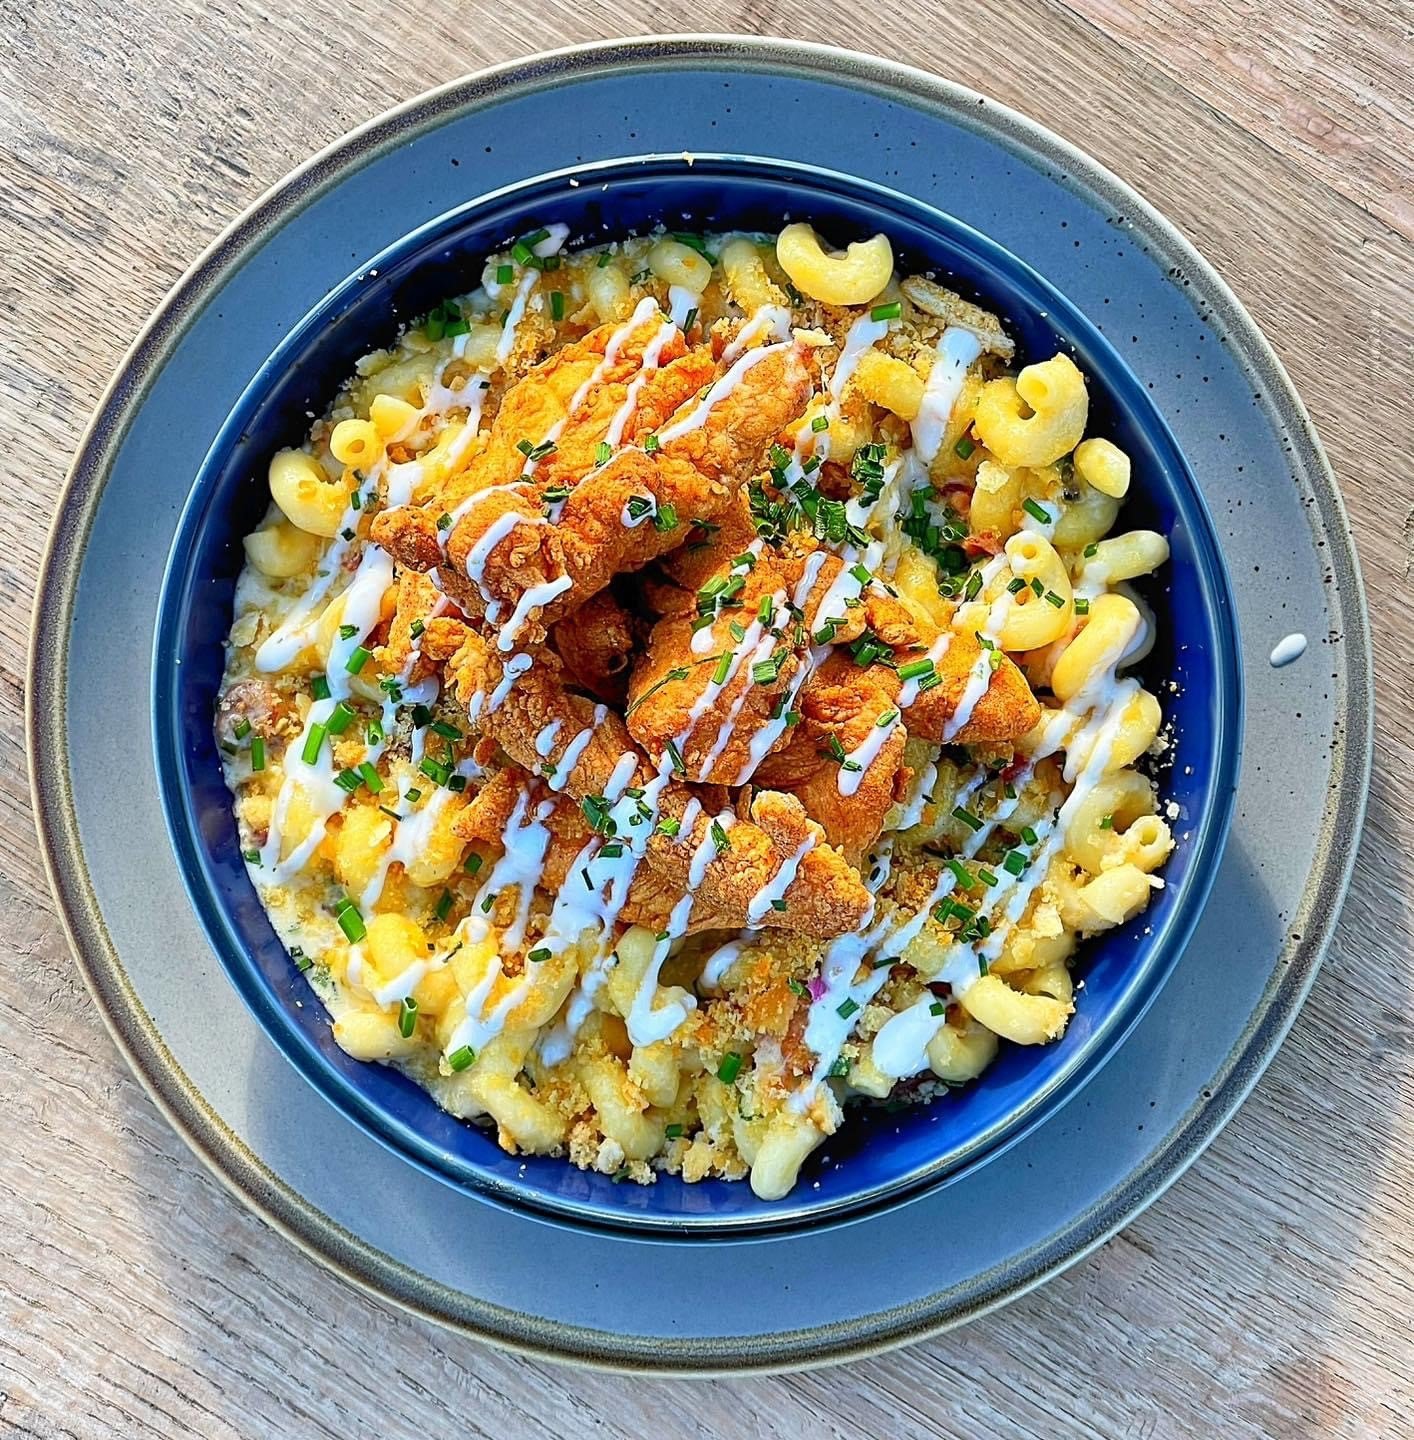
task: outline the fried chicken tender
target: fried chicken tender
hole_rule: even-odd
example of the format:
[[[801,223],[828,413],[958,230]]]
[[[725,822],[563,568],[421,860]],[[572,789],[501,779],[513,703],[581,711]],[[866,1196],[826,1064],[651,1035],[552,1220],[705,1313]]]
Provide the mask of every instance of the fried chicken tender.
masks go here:
[[[544,625],[570,613],[622,571],[635,570],[681,543],[691,520],[711,520],[728,506],[772,439],[804,410],[813,383],[804,346],[784,345],[722,378],[707,346],[686,352],[653,371],[641,369],[627,387],[612,379],[593,385],[563,430],[555,452],[541,461],[530,480],[518,479],[526,462],[516,444],[553,430],[549,416],[566,411],[568,379],[584,375],[585,354],[574,365],[562,361],[570,345],[507,392],[485,450],[474,466],[475,499],[451,530],[445,560],[437,553],[435,521],[427,509],[386,511],[374,520],[374,538],[410,569],[438,568],[444,590],[471,616],[503,619],[525,602]],[[652,453],[639,448],[619,449],[605,465],[593,467],[594,452],[627,407],[630,389],[635,403],[620,437],[628,444],[661,428],[667,439]],[[573,487],[553,523],[545,517],[544,494],[555,485]],[[669,524],[630,517],[629,501],[643,501]],[[703,399],[697,394],[709,380],[717,387]],[[670,343],[658,358],[672,356]]]
[[[625,702],[630,668],[637,645],[637,634],[633,617],[608,590],[602,590],[571,614],[556,623],[551,633],[551,642],[572,681],[590,694],[621,709]]]
[[[840,697],[852,689],[854,702],[848,714],[867,716],[858,745],[875,719],[897,702],[902,686],[894,669],[880,664],[831,666],[821,653],[827,645],[850,646],[868,630],[893,651],[898,665],[923,656],[939,636],[921,632],[911,612],[879,586],[869,586],[856,606],[845,605],[838,587],[845,566],[836,556],[791,555],[757,544],[748,568],[742,555],[722,563],[720,539],[709,547],[720,563],[702,584],[707,587],[733,584],[732,605],[714,620],[708,636],[694,631],[696,603],[674,608],[658,622],[629,684],[629,733],[651,754],[660,753],[670,739],[679,745],[690,778],[727,784],[745,784],[771,754],[789,743],[797,753],[770,771],[769,787],[795,789],[820,768],[815,751],[835,732],[811,727],[795,735],[778,721],[782,705],[794,704],[806,714],[845,713]],[[1021,737],[1039,718],[1039,707],[1016,665],[996,652],[998,666],[963,726],[947,737],[959,743],[1003,742]],[[917,696],[903,718],[908,734],[940,741],[968,690],[981,649],[974,636],[957,633],[937,663],[941,683]],[[895,788],[886,766],[903,746],[890,739],[873,758],[881,773],[870,782],[881,794]],[[763,601],[773,617],[769,627],[761,619]],[[846,843],[826,819],[833,843]],[[792,619],[786,602],[796,603],[798,615]],[[743,635],[739,641],[730,628],[734,622]]]
[[[581,802],[601,798],[626,755],[636,761],[628,783],[657,796],[657,818],[678,825],[674,836],[655,826],[628,893],[633,908],[624,912],[661,922],[675,903],[690,891],[695,897],[688,930],[779,924],[818,938],[831,938],[854,929],[872,909],[872,900],[855,869],[827,843],[795,797],[760,792],[747,803],[745,815],[730,825],[725,849],[713,842],[713,821],[723,824],[688,786],[674,779],[663,780],[632,740],[620,716],[566,690],[562,665],[549,651],[537,651],[529,669],[517,669],[509,686],[502,656],[472,630],[447,669],[456,694],[472,719],[522,769],[549,773],[554,787]],[[764,915],[755,915],[752,904],[809,835],[819,842],[803,854],[783,897],[785,912],[768,906]],[[699,882],[692,862],[706,846],[708,855]]]

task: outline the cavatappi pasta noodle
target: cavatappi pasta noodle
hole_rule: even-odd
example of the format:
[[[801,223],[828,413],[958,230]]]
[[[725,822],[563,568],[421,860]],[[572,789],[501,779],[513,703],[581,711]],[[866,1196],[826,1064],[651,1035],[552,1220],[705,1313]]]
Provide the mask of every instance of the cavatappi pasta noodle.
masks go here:
[[[1066,354],[1021,359],[998,319],[923,276],[899,277],[882,235],[830,251],[807,224],[778,235],[658,235],[568,252],[564,227],[547,227],[488,259],[476,283],[366,358],[303,443],[271,459],[269,511],[247,540],[216,725],[252,882],[351,1056],[398,1066],[455,1115],[489,1126],[506,1150],[552,1154],[624,1179],[746,1177],[762,1198],[781,1198],[852,1101],[926,1100],[980,1076],[1003,1043],[1041,1045],[1061,1035],[1077,1002],[1070,969],[1080,943],[1144,910],[1173,842],[1146,767],[1163,746],[1161,703],[1126,670],[1152,643],[1152,619],[1132,585],[1166,563],[1165,537],[1119,524],[1131,460],[1105,436],[1089,436],[1086,378]]]

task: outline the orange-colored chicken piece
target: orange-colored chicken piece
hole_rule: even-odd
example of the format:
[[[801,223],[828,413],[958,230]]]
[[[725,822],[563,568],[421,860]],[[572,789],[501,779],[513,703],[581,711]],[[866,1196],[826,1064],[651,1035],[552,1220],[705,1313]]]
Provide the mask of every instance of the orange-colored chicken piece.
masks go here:
[[[529,478],[519,478],[529,462],[518,447],[554,430],[554,414],[563,417],[574,394],[564,395],[572,379],[582,386],[587,354],[572,364],[562,359],[577,347],[567,347],[507,392],[485,449],[472,468],[476,497],[452,529],[442,557],[434,519],[427,508],[386,511],[375,520],[373,536],[403,564],[418,569],[438,568],[443,588],[468,614],[504,624],[523,603],[543,625],[570,613],[622,571],[637,569],[681,543],[692,520],[710,520],[728,505],[773,438],[803,410],[813,384],[804,348],[792,344],[773,350],[701,399],[698,393],[718,372],[707,346],[672,357],[673,345],[664,345],[661,369],[640,372],[626,385],[616,377],[592,386],[562,432],[555,451],[539,460]],[[663,430],[659,449],[621,448],[601,467],[591,464],[613,421],[627,409],[630,389],[635,403],[621,430],[627,446]],[[546,518],[546,494],[569,495]],[[621,359],[632,357],[632,344],[625,344]]]
[[[625,702],[630,669],[637,644],[637,634],[633,618],[609,590],[603,590],[554,625],[551,635],[551,642],[572,681],[590,694],[621,709]]]
[[[519,767],[546,775],[553,788],[592,808],[610,786],[612,776],[655,797],[655,825],[629,892],[633,914],[651,915],[658,922],[687,893],[695,895],[689,930],[778,924],[821,939],[855,929],[873,904],[855,869],[825,842],[795,797],[761,792],[750,801],[746,816],[714,815],[686,783],[663,777],[636,746],[618,714],[566,691],[561,663],[548,651],[537,651],[528,670],[517,665],[509,677],[503,657],[471,631],[449,667],[449,676],[474,725],[493,738]],[[779,872],[812,835],[816,843],[803,854],[781,897],[785,910],[769,906],[759,915],[752,907]],[[633,763],[626,782],[620,763],[627,755]],[[726,829],[726,845],[713,838]]]

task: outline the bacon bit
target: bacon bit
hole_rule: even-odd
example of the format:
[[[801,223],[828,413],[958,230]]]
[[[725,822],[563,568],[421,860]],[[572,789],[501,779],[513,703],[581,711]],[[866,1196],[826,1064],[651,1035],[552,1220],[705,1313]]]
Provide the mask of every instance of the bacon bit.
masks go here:
[[[1003,542],[995,531],[985,531],[978,534],[968,534],[961,543],[962,548],[967,556],[974,559],[984,555],[994,556],[1002,552]]]
[[[852,479],[848,468],[836,461],[827,460],[820,467],[814,477],[818,489],[830,499],[841,500],[849,498],[853,492]]]
[[[1029,762],[1025,755],[1016,755],[1012,760],[1000,773],[1000,778],[1005,782],[1009,782],[1017,778],[1026,769]]]

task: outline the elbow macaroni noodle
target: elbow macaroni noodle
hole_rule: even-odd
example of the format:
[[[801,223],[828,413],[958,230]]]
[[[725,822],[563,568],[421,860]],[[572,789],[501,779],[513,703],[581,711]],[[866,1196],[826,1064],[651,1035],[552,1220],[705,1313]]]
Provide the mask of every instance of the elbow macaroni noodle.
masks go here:
[[[486,1127],[506,1150],[555,1154],[623,1180],[745,1178],[765,1201],[788,1195],[809,1157],[857,1106],[900,1097],[929,1100],[981,1078],[1002,1045],[1053,1042],[1082,998],[1071,975],[1087,937],[1129,923],[1148,905],[1174,841],[1153,773],[1165,722],[1159,697],[1130,673],[1153,646],[1157,622],[1142,585],[1170,556],[1164,535],[1114,526],[1133,479],[1130,458],[1106,436],[1089,436],[1086,378],[1065,354],[1016,362],[1001,320],[922,276],[898,276],[884,235],[829,249],[809,224],[793,223],[774,236],[660,234],[567,253],[548,228],[487,261],[481,286],[410,326],[391,349],[370,354],[305,440],[269,462],[270,511],[246,544],[217,727],[251,876],[279,932],[331,1013],[335,1040],[354,1058],[400,1067],[452,1114]],[[677,921],[603,924],[571,904],[573,865],[551,885],[546,850],[559,842],[527,798],[487,828],[483,813],[509,765],[444,683],[466,622],[437,582],[401,570],[369,535],[375,514],[410,505],[433,518],[444,563],[448,531],[477,501],[471,475],[508,387],[548,355],[602,325],[622,335],[643,307],[675,333],[689,302],[705,346],[768,346],[793,327],[819,373],[808,409],[761,460],[762,484],[808,486],[812,454],[851,507],[843,541],[796,513],[769,543],[822,547],[877,575],[943,654],[970,633],[979,657],[954,708],[975,706],[1004,657],[1014,657],[1042,701],[1041,719],[1013,745],[973,748],[955,741],[908,736],[894,804],[859,868],[876,904],[869,932],[821,941],[782,927],[687,934]],[[969,362],[950,373],[947,347],[961,335]],[[529,436],[524,481],[540,458]]]

